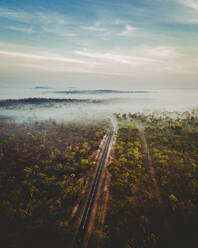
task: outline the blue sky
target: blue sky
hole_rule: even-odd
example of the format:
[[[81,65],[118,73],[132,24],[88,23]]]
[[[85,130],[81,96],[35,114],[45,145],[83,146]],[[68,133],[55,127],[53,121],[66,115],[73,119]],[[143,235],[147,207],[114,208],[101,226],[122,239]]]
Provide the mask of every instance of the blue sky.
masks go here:
[[[197,87],[198,67],[198,0],[109,0],[63,0],[34,0],[6,1],[0,0],[0,87],[11,86],[30,86],[41,84],[60,87],[74,86],[94,88],[174,88]]]

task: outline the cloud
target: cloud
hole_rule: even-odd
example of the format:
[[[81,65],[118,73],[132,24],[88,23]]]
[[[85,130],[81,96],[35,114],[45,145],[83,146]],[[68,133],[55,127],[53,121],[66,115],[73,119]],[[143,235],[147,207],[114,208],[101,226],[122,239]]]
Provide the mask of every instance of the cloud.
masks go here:
[[[76,54],[87,57],[102,59],[104,59],[109,60],[113,62],[117,62],[121,63],[128,64],[130,63],[128,59],[128,57],[120,55],[113,54],[109,53],[100,53],[92,52],[80,51],[76,51]]]
[[[19,11],[9,10],[11,9],[0,8],[0,16],[5,18],[17,20],[24,20],[28,18],[28,16],[25,12]]]
[[[0,8],[0,17],[7,18],[7,19],[16,20],[25,23],[37,24],[41,24],[46,25],[54,23],[56,24],[63,25],[68,24],[68,23],[64,16],[61,15],[55,12],[52,12],[46,11],[46,13],[42,12],[32,11],[31,13],[19,10],[15,10],[4,8]]]
[[[71,28],[69,23],[66,17],[59,14],[55,12],[49,11],[44,12],[32,11],[31,13],[23,11],[15,10],[10,9],[0,8],[0,17],[6,18],[12,20],[25,24],[27,26],[28,24],[32,26],[30,27],[22,27],[14,26],[16,25],[6,27],[8,29],[26,33],[36,33],[39,26],[39,30],[44,33],[49,33],[54,34],[61,37],[73,37],[77,36],[76,32],[74,32]]]
[[[186,60],[187,58],[181,53],[177,51],[174,47],[164,46],[158,46],[154,47],[138,47],[132,51],[130,51],[128,55],[122,54],[109,53],[105,53],[93,52],[85,50],[81,51],[76,51],[77,55],[93,58],[97,61],[97,59],[103,62],[106,69],[110,71],[114,70],[115,71],[120,73],[124,73],[129,75],[140,74],[144,72],[147,73],[154,73],[168,71],[172,73],[178,73],[179,69],[179,65],[183,65],[185,68]]]
[[[19,27],[14,25],[12,26],[5,27],[1,26],[1,27],[6,28],[17,31],[31,34],[32,33],[53,34],[57,36],[58,37],[68,37],[72,38],[77,36],[77,32],[75,31],[73,26],[69,23],[66,17],[59,14],[55,12],[48,11],[44,12],[33,11],[30,13],[23,11],[6,9],[0,8],[0,17],[6,18],[19,22],[24,26],[31,25],[31,27],[21,27],[22,25]]]
[[[193,66],[190,70],[189,65],[189,58],[179,53],[172,47],[162,47],[136,48],[127,55],[120,53],[100,52],[83,50],[81,51],[77,51],[69,57],[66,57],[55,54],[39,52],[34,52],[28,53],[4,50],[0,49],[0,55],[3,59],[3,56],[11,57],[11,60],[6,60],[8,65],[12,65],[17,67],[32,68],[33,72],[35,70],[54,72],[63,72],[79,73],[96,74],[129,77],[139,76],[148,74],[153,75],[157,73],[182,73],[197,69],[197,60],[193,62]],[[88,59],[83,59],[84,57]]]
[[[26,33],[30,34],[35,32],[32,27],[26,27],[28,28],[24,27],[18,27],[12,26],[8,26],[5,28],[12,30]]]
[[[185,22],[192,24],[198,24],[198,18],[196,19],[189,19]]]
[[[47,12],[46,14],[41,12],[38,12],[34,14],[39,17],[39,21],[44,24],[50,24],[54,23],[60,25],[65,25],[69,24],[68,20],[63,16],[55,12]]]
[[[66,37],[74,37],[78,35],[74,32],[69,31],[65,30],[68,28],[62,27],[60,28],[59,26],[55,26],[53,29],[51,26],[43,26],[43,31],[47,33],[50,33],[55,34],[59,36]]]
[[[18,52],[8,51],[4,51],[0,50],[0,55],[15,57],[20,57],[28,59],[33,59],[43,61],[41,60],[54,61],[64,62],[80,64],[91,65],[100,65],[101,63],[94,62],[90,61],[81,60],[69,58],[59,56],[51,55],[46,55],[34,54],[30,54]]]
[[[118,63],[132,65],[142,65],[155,62],[156,60],[152,58],[140,56],[129,56],[117,54],[107,53],[101,53],[82,51],[76,51],[76,54],[87,57],[98,59],[108,60],[114,63]]]
[[[129,36],[134,33],[135,30],[136,32],[137,28],[132,26],[128,24],[124,27],[126,28],[121,32],[116,34],[119,36]]]
[[[181,54],[174,49],[175,48],[164,46],[160,46],[158,47],[150,48],[145,50],[144,53],[149,56],[154,58],[163,59],[171,59],[176,58],[181,55]]]
[[[82,27],[82,29],[90,31],[102,32],[107,30],[107,29],[95,26],[86,26]]]
[[[173,14],[175,14],[174,15],[171,20],[170,18],[166,21],[171,22],[171,21],[174,22],[184,24],[189,24],[196,25],[198,22],[198,0],[171,0],[177,3],[179,3],[182,8],[182,10],[180,9],[179,8],[180,12],[175,11]],[[178,5],[177,7],[176,11],[178,9]]]
[[[84,68],[76,66],[61,66],[46,64],[34,64],[30,63],[26,64],[20,63],[22,64],[17,64],[17,66],[27,68],[32,68],[34,69],[47,71],[54,72],[64,72],[79,73],[104,75],[117,76],[129,76],[128,74],[116,72],[108,71],[97,70],[92,68]]]
[[[198,1],[194,0],[178,0],[179,2],[180,3],[192,9],[197,10],[198,10]]]

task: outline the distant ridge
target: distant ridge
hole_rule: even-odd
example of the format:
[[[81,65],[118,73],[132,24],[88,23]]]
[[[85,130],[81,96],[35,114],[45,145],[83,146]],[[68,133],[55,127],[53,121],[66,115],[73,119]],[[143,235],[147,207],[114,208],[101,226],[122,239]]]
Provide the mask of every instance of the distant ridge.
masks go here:
[[[149,91],[143,90],[137,90],[133,91],[125,90],[121,91],[123,90],[65,90],[61,91],[55,91],[55,93],[72,94],[109,94],[113,93],[114,94],[119,93],[117,94],[124,93],[149,93]]]
[[[12,99],[0,100],[0,108],[2,107],[6,107],[18,105],[25,104],[35,104],[33,105],[39,104],[56,103],[99,103],[102,101],[100,100],[81,99],[62,99],[44,98],[25,98],[23,99]]]
[[[38,86],[34,87],[34,89],[51,89],[53,88],[42,86]]]

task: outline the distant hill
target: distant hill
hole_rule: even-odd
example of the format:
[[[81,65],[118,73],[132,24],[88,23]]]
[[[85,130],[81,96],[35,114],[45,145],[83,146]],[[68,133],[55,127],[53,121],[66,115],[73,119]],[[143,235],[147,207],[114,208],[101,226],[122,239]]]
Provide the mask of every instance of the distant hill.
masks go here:
[[[149,91],[142,90],[128,91],[128,90],[126,91],[122,90],[124,91],[118,90],[66,90],[64,91],[56,91],[55,93],[72,94],[119,94],[126,93],[124,94],[129,93],[149,93]]]
[[[41,86],[38,86],[34,87],[34,89],[52,89],[49,87]]]
[[[53,103],[51,104],[62,103],[98,103],[103,102],[99,100],[81,99],[61,99],[43,98],[25,98],[23,99],[12,99],[0,100],[0,108],[3,107],[17,106],[18,105],[31,104],[35,105],[42,104],[48,104]]]

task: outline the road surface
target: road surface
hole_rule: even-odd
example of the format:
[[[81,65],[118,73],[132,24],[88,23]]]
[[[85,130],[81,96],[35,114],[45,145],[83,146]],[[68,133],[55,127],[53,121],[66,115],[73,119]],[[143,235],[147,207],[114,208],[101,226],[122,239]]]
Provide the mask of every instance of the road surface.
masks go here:
[[[79,248],[83,247],[83,243],[85,239],[86,234],[89,226],[89,223],[92,212],[96,198],[97,193],[99,184],[101,178],[102,172],[104,168],[108,153],[111,141],[113,136],[114,130],[113,128],[112,128],[107,139],[100,161],[96,174],[90,193],[88,199],[86,206],[84,210],[83,216],[81,222],[75,241],[74,246],[75,248]]]

